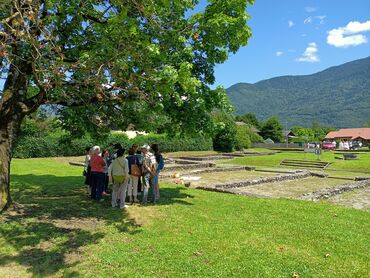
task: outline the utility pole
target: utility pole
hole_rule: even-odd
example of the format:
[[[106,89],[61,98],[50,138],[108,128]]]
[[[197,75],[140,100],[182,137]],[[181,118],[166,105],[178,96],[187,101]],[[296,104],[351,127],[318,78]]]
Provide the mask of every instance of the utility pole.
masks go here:
[[[286,129],[286,148],[288,148],[288,134],[289,136],[288,127],[288,123],[287,120],[285,124],[287,125],[285,125]]]

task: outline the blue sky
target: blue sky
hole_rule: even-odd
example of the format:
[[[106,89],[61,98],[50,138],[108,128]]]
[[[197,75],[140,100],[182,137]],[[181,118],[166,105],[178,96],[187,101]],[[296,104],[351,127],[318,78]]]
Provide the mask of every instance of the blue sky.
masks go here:
[[[335,65],[370,56],[370,16],[370,0],[354,0],[350,1],[338,0],[318,0],[314,1],[298,0],[256,0],[253,6],[248,7],[247,10],[251,18],[248,24],[252,29],[252,36],[247,46],[242,48],[225,63],[216,67],[216,85],[222,85],[226,88],[236,83],[241,82],[253,83],[261,80],[283,75],[298,75],[314,73]],[[201,0],[199,5],[204,5],[206,1]]]

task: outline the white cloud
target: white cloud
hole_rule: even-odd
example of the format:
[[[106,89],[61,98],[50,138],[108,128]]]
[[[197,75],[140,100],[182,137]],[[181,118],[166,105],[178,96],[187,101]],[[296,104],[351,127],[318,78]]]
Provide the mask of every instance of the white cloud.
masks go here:
[[[361,33],[365,32],[370,31],[370,20],[363,23],[357,21],[353,21],[349,22],[346,26],[335,29],[329,30],[327,38],[327,43],[336,47],[341,47],[356,46],[367,43],[368,41],[367,37]]]
[[[316,7],[312,7],[306,6],[308,7],[305,7],[306,12],[311,13],[316,11],[318,9]]]
[[[324,15],[320,16],[315,16],[315,18],[319,20],[319,24],[324,24],[325,22],[326,16]]]
[[[321,25],[325,23],[325,20],[327,16],[325,15],[322,15],[318,16],[310,16],[303,20],[304,24],[308,24],[315,23],[318,25]],[[316,23],[317,22],[319,23]]]
[[[289,20],[288,23],[289,28],[293,27],[295,25],[293,21],[291,20]]]
[[[281,57],[279,56],[283,55],[284,52],[280,51],[276,51],[276,53],[275,53],[277,57]]]
[[[308,62],[312,63],[319,62],[320,60],[317,54],[318,50],[317,44],[315,42],[311,42],[306,49],[302,56],[297,59],[297,61],[302,62]]]
[[[304,21],[304,24],[308,24],[312,23],[312,19],[313,20],[311,16],[307,17]]]

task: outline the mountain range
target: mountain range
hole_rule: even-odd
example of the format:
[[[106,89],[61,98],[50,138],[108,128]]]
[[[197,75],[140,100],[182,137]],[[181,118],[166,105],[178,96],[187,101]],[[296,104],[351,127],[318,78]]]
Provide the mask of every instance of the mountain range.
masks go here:
[[[261,81],[253,84],[245,83],[238,83],[227,89],[227,94],[238,115],[248,112],[254,113],[259,120],[264,120],[271,116],[278,116],[282,123],[289,126],[297,125],[309,127],[314,122],[318,122],[323,126],[327,126],[339,128],[354,127],[361,127],[370,122],[370,57],[368,57],[330,68],[314,74],[297,76],[285,76],[277,77]]]

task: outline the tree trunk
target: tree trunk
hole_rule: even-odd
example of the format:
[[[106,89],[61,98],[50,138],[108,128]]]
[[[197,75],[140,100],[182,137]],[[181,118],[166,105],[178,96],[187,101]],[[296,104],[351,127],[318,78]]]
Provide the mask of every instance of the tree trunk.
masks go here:
[[[11,203],[10,188],[10,166],[12,155],[13,146],[15,141],[17,132],[20,128],[20,124],[22,120],[22,116],[13,115],[13,117],[11,121],[7,123],[2,122],[0,125],[0,212],[9,207]]]
[[[9,207],[11,203],[10,190],[10,166],[14,144],[16,140],[16,137],[20,129],[21,123],[27,112],[25,103],[23,101],[25,98],[28,83],[26,74],[23,73],[27,71],[27,64],[21,69],[25,68],[25,70],[21,72],[15,67],[11,65],[9,71],[8,76],[4,85],[3,93],[0,100],[0,212]]]
[[[9,185],[10,181],[10,164],[11,160],[10,145],[10,141],[8,131],[1,129],[0,132],[0,143],[1,141],[0,148],[0,212],[7,208],[11,204],[10,189]]]

